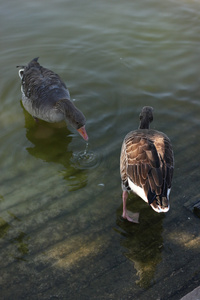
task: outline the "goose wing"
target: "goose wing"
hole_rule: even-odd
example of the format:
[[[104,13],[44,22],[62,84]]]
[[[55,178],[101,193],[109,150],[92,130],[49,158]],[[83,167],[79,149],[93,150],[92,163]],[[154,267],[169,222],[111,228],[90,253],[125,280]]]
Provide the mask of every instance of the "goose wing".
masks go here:
[[[49,100],[54,99],[58,99],[65,98],[70,99],[69,92],[65,84],[61,79],[59,75],[48,69],[41,66],[37,61],[37,59],[33,59],[28,65],[28,66],[24,68],[22,79],[22,88],[25,96],[33,101],[35,100],[48,98]]]

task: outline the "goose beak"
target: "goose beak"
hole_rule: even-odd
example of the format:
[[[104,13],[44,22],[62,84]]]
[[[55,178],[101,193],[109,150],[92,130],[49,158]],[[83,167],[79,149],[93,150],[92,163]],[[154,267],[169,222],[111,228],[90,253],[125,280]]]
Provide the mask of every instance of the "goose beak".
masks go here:
[[[77,130],[81,136],[82,136],[84,140],[88,141],[88,136],[86,131],[85,126],[80,127],[82,128],[77,129]]]

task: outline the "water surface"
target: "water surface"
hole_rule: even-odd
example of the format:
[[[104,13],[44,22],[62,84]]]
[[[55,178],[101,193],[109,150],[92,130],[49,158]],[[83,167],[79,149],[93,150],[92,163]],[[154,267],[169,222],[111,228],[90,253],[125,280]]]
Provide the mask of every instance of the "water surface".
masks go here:
[[[200,2],[194,0],[98,1],[38,1],[1,1],[0,19],[1,29],[1,55],[0,59],[1,71],[0,91],[1,101],[0,124],[0,245],[1,249],[0,264],[1,273],[0,280],[2,299],[177,299],[199,284],[200,276],[199,263],[199,220],[186,207],[188,202],[193,203],[199,200],[200,104],[199,100],[200,72],[199,68],[200,48]],[[119,160],[121,145],[125,134],[138,127],[139,113],[144,104],[154,106],[154,121],[151,127],[165,132],[172,141],[175,157],[175,171],[171,196],[171,210],[165,215],[158,215],[135,195],[130,195],[128,205],[130,210],[140,212],[140,224],[130,224],[122,220],[121,187],[119,169]],[[25,64],[38,55],[40,64],[57,72],[67,84],[72,98],[87,118],[86,128],[89,136],[88,146],[73,129],[62,124],[57,125],[34,121],[21,105],[20,81],[15,66]]]

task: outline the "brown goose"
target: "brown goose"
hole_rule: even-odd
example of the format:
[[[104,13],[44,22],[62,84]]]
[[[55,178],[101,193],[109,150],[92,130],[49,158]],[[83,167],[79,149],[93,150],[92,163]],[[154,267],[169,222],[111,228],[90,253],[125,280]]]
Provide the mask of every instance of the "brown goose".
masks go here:
[[[65,120],[74,128],[78,131],[81,136],[86,140],[89,140],[85,129],[85,124],[86,120],[82,112],[78,110],[70,99],[70,95],[68,90],[65,84],[57,74],[50,70],[41,66],[38,62],[38,58],[34,58],[27,66],[20,66],[19,75],[21,79],[22,102],[25,109],[34,117],[51,123],[58,122]]]
[[[170,140],[164,133],[154,130],[149,129],[149,125],[153,120],[153,108],[148,106],[142,108],[140,116],[140,125],[138,130],[132,131],[126,135],[122,145],[120,161],[120,169],[122,184],[123,196],[123,218],[136,223],[138,222],[138,217],[134,220],[134,215],[126,209],[126,202],[128,195],[128,191],[131,190],[139,196],[153,208],[157,213],[169,211],[169,196],[171,187],[174,165],[174,159],[172,147]]]

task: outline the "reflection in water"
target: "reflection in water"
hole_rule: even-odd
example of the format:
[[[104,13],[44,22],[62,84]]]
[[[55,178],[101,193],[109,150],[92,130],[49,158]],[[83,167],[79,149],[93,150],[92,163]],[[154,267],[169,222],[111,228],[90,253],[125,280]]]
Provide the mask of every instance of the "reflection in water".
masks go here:
[[[4,238],[4,237],[8,232],[10,228],[10,224],[7,223],[4,219],[0,217],[0,238]]]
[[[164,216],[164,214],[158,214],[151,210],[147,205],[142,203],[141,199],[134,195],[134,199],[132,199],[128,205],[130,210],[133,212],[136,207],[140,211],[140,215],[139,224],[133,224],[121,218],[122,210],[122,206],[119,207],[117,211],[117,224],[121,229],[116,229],[116,231],[122,235],[121,244],[124,247],[128,250],[123,254],[132,261],[139,277],[139,279],[137,282],[141,287],[146,288],[152,283],[156,269],[156,267],[160,262],[162,258],[161,253],[163,245],[162,232],[163,228],[162,223]]]
[[[63,165],[65,168],[61,173],[63,177],[67,182],[69,191],[79,189],[87,184],[87,175],[86,170],[80,169],[73,166],[71,162],[73,156],[73,152],[67,150],[68,146],[73,138],[66,134],[68,134],[67,128],[65,123],[53,124],[44,122],[40,120],[36,121],[23,109],[25,117],[26,136],[29,141],[35,146],[31,147],[27,147],[27,151],[33,156],[37,158],[41,159],[46,162],[52,162]]]
[[[27,243],[30,238],[23,232],[19,232],[18,236],[12,239],[11,242],[12,243],[16,245],[17,246],[17,250],[19,254],[19,255],[13,257],[18,260],[23,260],[25,261],[24,257],[29,251],[28,247],[28,243]]]
[[[28,247],[28,243],[29,238],[26,233],[20,231],[17,235],[17,236],[11,239],[9,242],[15,246],[12,249],[13,254],[9,254],[17,260],[21,260],[25,261],[25,255],[27,255],[29,251]],[[0,239],[1,239],[5,238],[8,234],[9,231],[14,227],[16,226],[12,225],[11,225],[2,218],[0,216]],[[8,211],[8,213],[12,219],[12,221],[16,221],[19,222],[21,221],[16,215]]]
[[[21,221],[16,215],[9,211],[6,212],[15,220],[20,221]]]

